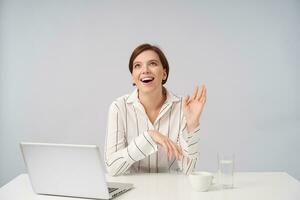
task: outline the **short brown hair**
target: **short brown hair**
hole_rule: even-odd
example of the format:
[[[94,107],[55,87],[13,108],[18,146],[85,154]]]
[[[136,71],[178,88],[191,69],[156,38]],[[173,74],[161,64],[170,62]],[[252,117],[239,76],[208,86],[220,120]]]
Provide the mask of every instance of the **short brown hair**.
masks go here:
[[[167,60],[164,54],[161,49],[156,46],[149,44],[145,43],[147,44],[142,44],[135,48],[131,55],[129,62],[129,69],[131,74],[133,70],[133,62],[136,57],[141,53],[147,50],[151,50],[157,53],[161,62],[163,67],[166,71],[167,76],[165,80],[162,81],[162,85],[164,85],[167,81],[169,73],[169,65]]]

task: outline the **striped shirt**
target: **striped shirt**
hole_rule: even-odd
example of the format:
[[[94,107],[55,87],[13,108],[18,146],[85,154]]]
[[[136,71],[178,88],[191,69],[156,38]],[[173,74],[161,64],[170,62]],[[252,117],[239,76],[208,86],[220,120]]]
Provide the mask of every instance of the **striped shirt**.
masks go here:
[[[198,156],[199,131],[200,132],[199,126],[189,134],[188,131],[185,118],[182,109],[182,97],[179,97],[168,91],[167,92],[167,98],[162,107],[153,125],[147,115],[144,108],[138,98],[138,92],[136,88],[133,93],[129,95],[125,95],[116,99],[111,105],[109,109],[107,131],[105,149],[105,161],[108,172],[112,175],[120,175],[126,173],[130,173],[147,172],[151,173],[179,171],[188,174],[194,170]],[[148,133],[148,130],[155,130],[166,136],[176,143],[182,148],[183,156],[181,160],[176,160],[175,156],[169,161],[167,153],[161,146],[156,144]]]

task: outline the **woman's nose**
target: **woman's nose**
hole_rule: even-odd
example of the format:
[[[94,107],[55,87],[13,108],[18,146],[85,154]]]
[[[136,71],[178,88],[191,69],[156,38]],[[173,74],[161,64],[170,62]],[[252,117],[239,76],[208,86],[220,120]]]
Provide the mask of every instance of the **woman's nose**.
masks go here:
[[[142,68],[142,73],[149,73],[149,67],[146,65],[145,64]]]

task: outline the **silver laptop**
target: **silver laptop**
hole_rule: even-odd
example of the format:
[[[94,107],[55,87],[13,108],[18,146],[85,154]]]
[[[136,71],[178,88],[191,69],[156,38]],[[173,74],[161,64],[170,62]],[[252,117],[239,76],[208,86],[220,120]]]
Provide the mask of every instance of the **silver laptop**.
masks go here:
[[[24,143],[23,141],[20,145],[29,176],[34,192],[40,194],[65,196],[100,199],[109,199],[119,195],[131,189],[134,185],[127,183],[116,183],[106,182],[104,167],[100,154],[99,148],[95,145],[82,145],[60,144],[36,143]]]

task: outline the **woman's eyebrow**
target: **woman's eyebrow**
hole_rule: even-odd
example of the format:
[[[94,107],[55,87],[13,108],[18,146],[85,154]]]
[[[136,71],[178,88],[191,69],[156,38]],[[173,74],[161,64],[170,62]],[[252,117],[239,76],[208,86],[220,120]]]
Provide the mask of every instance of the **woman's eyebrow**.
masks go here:
[[[138,63],[142,63],[140,61],[136,61],[132,63],[134,64],[133,65],[137,64]]]
[[[159,61],[155,59],[150,59],[152,60],[148,60],[147,63],[155,61],[153,62],[159,62]],[[137,64],[138,63],[143,63],[140,61],[136,61],[132,63],[134,64],[133,65]]]
[[[154,59],[152,59],[147,62],[154,62],[152,61],[158,62],[158,60]]]

